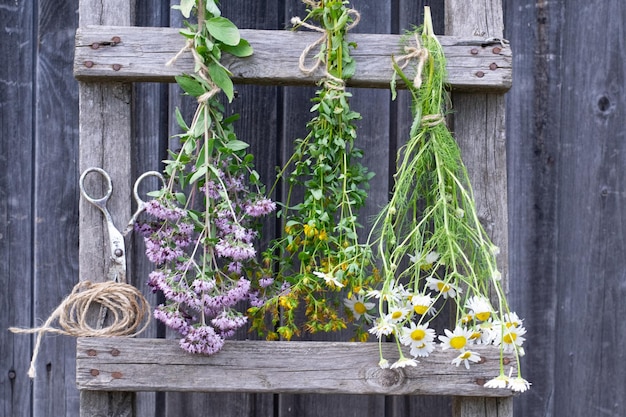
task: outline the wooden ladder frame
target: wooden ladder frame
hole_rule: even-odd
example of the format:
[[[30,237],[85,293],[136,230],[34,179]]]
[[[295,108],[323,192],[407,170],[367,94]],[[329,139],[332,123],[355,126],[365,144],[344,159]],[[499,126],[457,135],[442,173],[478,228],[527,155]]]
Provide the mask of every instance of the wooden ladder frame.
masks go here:
[[[449,365],[454,353],[438,351],[421,361],[419,369],[382,370],[378,366],[378,347],[376,343],[228,341],[220,354],[209,357],[182,354],[176,341],[160,339],[79,338],[77,344],[77,382],[80,393],[81,416],[104,415],[133,415],[133,391],[178,391],[369,394],[402,395],[449,395],[455,397],[453,409],[456,416],[479,417],[493,416],[512,417],[511,391],[483,388],[484,381],[499,374],[499,350],[492,348],[476,348],[484,360],[469,371]],[[171,68],[164,65],[185,43],[175,28],[136,28],[131,26],[132,2],[125,0],[79,0],[80,21],[76,39],[74,74],[79,81],[80,131],[79,170],[95,165],[108,171],[117,183],[108,207],[116,224],[122,224],[130,216],[131,170],[131,81],[172,82],[175,75],[194,70],[191,58],[183,56]],[[507,280],[507,207],[504,93],[512,86],[511,50],[503,44],[484,39],[503,36],[501,0],[446,0],[446,36],[440,37],[448,60],[449,82],[453,91],[455,137],[461,146],[477,199],[478,213],[488,213],[486,228],[501,250],[499,266]],[[299,53],[320,35],[303,32],[241,30],[254,48],[256,54],[246,59],[225,58],[224,64],[234,73],[234,82],[259,84],[313,85],[321,75],[304,76],[297,67]],[[360,47],[354,53],[358,68],[350,86],[387,88],[391,75],[390,54],[401,55],[399,35],[350,34]],[[109,260],[102,257],[108,242],[100,213],[81,200],[79,226],[79,267],[81,279],[105,280]],[[270,70],[263,64],[268,58],[281,61]],[[393,358],[393,345],[386,357]],[[278,43],[282,54],[274,54]]]

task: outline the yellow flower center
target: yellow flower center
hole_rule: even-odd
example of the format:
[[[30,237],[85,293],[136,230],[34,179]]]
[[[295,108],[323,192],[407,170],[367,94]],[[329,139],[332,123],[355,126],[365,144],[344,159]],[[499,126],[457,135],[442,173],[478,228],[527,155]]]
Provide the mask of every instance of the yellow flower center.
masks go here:
[[[471,355],[471,352],[467,351],[465,352],[461,355],[460,356],[461,359],[469,359]]]
[[[421,315],[425,314],[428,310],[428,306],[420,305],[416,305],[415,307],[414,305],[414,310],[416,313]]]
[[[423,329],[421,329],[417,328],[411,332],[411,336],[412,340],[419,341],[420,341],[425,337],[426,333]]]
[[[486,312],[482,312],[478,313],[475,315],[477,319],[481,321],[485,321],[488,319],[489,319],[491,313],[488,311]]]
[[[475,340],[480,338],[481,334],[480,332],[473,332],[470,337],[470,339]]]
[[[515,341],[517,337],[517,334],[515,333],[508,333],[504,335],[503,340],[505,343],[509,344],[513,344]]]
[[[467,341],[467,339],[463,336],[455,336],[450,339],[450,346],[455,349],[461,349],[466,345]]]
[[[357,314],[361,315],[365,313],[367,311],[365,306],[364,303],[360,302],[356,302],[354,305],[354,310]]]
[[[448,292],[451,288],[449,285],[442,282],[438,282],[437,285],[438,290],[441,292]]]
[[[392,319],[396,320],[402,317],[402,312],[400,311],[394,311],[392,314]]]

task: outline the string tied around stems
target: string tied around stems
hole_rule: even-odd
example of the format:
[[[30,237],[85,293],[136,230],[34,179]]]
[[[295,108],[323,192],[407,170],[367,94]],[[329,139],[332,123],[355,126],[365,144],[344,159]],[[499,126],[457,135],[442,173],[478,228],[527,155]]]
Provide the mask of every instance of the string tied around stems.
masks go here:
[[[17,334],[37,334],[36,341],[28,373],[30,378],[35,378],[36,374],[35,365],[41,346],[42,336],[47,333],[66,335],[77,337],[111,337],[122,336],[133,337],[143,332],[149,324],[150,317],[148,303],[139,290],[132,285],[110,281],[93,283],[89,281],[83,281],[75,285],[71,292],[52,313],[42,326],[30,329],[11,327],[10,331]],[[95,303],[107,309],[112,322],[105,327],[91,327],[88,319]],[[58,320],[58,327],[53,326],[53,323]]]

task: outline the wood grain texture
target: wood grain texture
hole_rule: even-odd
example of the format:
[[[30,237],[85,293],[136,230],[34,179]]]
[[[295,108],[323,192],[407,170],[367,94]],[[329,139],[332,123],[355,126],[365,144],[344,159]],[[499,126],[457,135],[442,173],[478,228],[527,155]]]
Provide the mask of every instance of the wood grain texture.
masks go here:
[[[292,393],[314,392],[319,393],[410,395],[453,395],[502,397],[512,395],[511,391],[483,388],[481,383],[499,373],[499,350],[491,347],[475,347],[483,359],[468,372],[465,368],[451,365],[451,360],[457,355],[453,352],[437,351],[422,360],[417,367],[409,367],[399,370],[378,368],[378,345],[374,343],[340,342],[300,342],[228,341],[220,353],[212,356],[191,355],[181,351],[177,341],[158,339],[104,338],[79,338],[77,344],[77,383],[80,389],[119,391],[160,391],[253,392]],[[398,357],[395,344],[385,344],[382,349],[388,358]],[[505,358],[512,363],[513,358]]]
[[[27,375],[32,349],[32,337],[28,335],[16,335],[6,330],[9,326],[30,327],[34,325],[32,302],[29,298],[33,291],[32,257],[33,253],[33,194],[30,190],[34,175],[33,156],[35,116],[32,111],[35,105],[33,87],[35,82],[33,69],[36,59],[36,48],[34,18],[36,13],[31,2],[12,2],[0,8],[0,19],[3,23],[3,29],[0,33],[0,48],[5,64],[0,65],[0,282],[2,286],[0,297],[0,413],[5,416],[30,417],[31,409],[32,385]]]
[[[193,59],[189,53],[182,54],[173,65],[166,65],[185,45],[184,39],[175,28],[97,27],[81,27],[77,32],[74,71],[76,78],[82,81],[104,79],[115,81],[148,81],[171,82],[174,76],[186,72],[193,72]],[[321,69],[310,75],[303,74],[298,65],[300,54],[307,46],[320,38],[316,32],[276,30],[241,30],[242,36],[250,42],[255,52],[251,57],[240,59],[225,54],[222,62],[233,74],[233,80],[238,83],[293,85],[315,85],[324,74]],[[448,81],[453,89],[464,91],[488,90],[495,91],[507,91],[511,85],[511,57],[509,48],[500,48],[499,53],[494,53],[494,44],[483,45],[485,37],[470,36],[464,37],[440,37],[448,59]],[[348,84],[357,87],[388,88],[392,73],[391,55],[399,56],[403,54],[402,37],[398,35],[363,33],[348,34],[348,40],[358,43],[353,55],[357,63],[357,71]]]
[[[38,59],[35,67],[36,81],[34,88],[37,100],[36,121],[34,132],[37,145],[34,149],[35,168],[34,235],[34,315],[39,322],[46,319],[69,293],[78,281],[78,225],[76,221],[78,215],[77,170],[73,163],[78,157],[78,95],[77,85],[72,75],[72,58],[65,51],[70,50],[73,42],[74,29],[78,20],[76,13],[77,2],[67,2],[59,3],[53,0],[42,0],[38,3]],[[79,395],[72,377],[75,367],[75,359],[68,356],[67,352],[75,349],[75,339],[67,337],[45,337],[36,367],[38,376],[33,382],[33,415],[66,415],[79,409]]]
[[[479,218],[495,245],[500,246],[500,254],[497,260],[505,290],[508,288],[508,217],[505,115],[505,105],[504,96],[500,94],[471,94],[455,93],[452,97],[454,111],[453,130],[461,151],[473,188]],[[446,34],[458,36],[481,36],[503,38],[503,25],[502,0],[484,0],[469,2],[461,0],[445,0],[446,26]],[[453,410],[456,417],[480,417],[494,415],[512,417],[512,405],[499,403],[492,399],[467,400],[456,396]]]
[[[96,84],[79,83],[79,170],[81,174],[86,168],[94,166],[102,168],[110,174],[113,184],[113,193],[107,208],[118,228],[130,219],[131,171],[130,150],[131,120],[131,85],[118,83]],[[79,274],[81,280],[102,281],[112,278],[107,276],[110,262],[105,256],[108,243],[103,218],[99,210],[87,203],[84,199],[80,199],[79,212]],[[118,0],[103,2],[96,0],[79,0],[79,25],[131,25],[134,12],[134,1]],[[114,394],[82,392],[80,396],[80,415],[84,417],[102,414],[109,416],[130,416],[134,414],[133,393],[118,393]],[[93,193],[98,189],[98,184],[91,180],[88,185]]]

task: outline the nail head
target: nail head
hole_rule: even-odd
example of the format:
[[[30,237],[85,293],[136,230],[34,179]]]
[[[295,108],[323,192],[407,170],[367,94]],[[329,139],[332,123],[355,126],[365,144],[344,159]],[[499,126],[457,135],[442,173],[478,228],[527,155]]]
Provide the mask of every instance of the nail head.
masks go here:
[[[84,66],[88,68],[92,68],[94,64],[93,61],[85,61],[84,64]]]
[[[89,349],[88,351],[87,349],[87,355],[91,357],[97,356],[97,351],[93,349]]]
[[[91,46],[92,49],[98,49],[100,46],[100,44],[98,43],[92,43]]]
[[[111,377],[115,379],[120,379],[124,376],[123,375],[121,372],[117,371],[111,373]]]
[[[479,78],[485,77],[483,76],[485,75],[483,71],[478,71],[474,74]]]
[[[495,63],[491,63],[489,67],[491,71],[492,70],[496,70],[498,67],[499,66]]]
[[[121,69],[121,65],[119,64],[113,64],[112,67],[114,71],[119,71]],[[121,256],[121,254],[120,252],[120,255],[117,255],[117,251],[116,250],[116,254],[117,256]],[[120,251],[121,252],[121,249]]]
[[[115,36],[110,40],[115,44],[119,43],[121,42],[121,38],[119,36]]]
[[[91,369],[90,371],[90,375],[96,377],[94,376],[98,376],[100,372],[98,371],[100,370],[95,369]]]
[[[473,55],[477,55],[479,52],[480,51],[476,48],[472,48],[470,52]]]
[[[13,370],[9,370],[8,374],[8,378],[12,380],[16,378],[16,372]]]
[[[113,348],[110,353],[111,353],[112,356],[119,356],[121,352],[117,348]]]
[[[494,54],[498,54],[503,50],[499,47],[494,47],[492,50],[492,51]]]

